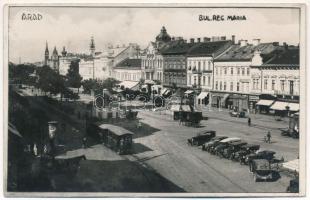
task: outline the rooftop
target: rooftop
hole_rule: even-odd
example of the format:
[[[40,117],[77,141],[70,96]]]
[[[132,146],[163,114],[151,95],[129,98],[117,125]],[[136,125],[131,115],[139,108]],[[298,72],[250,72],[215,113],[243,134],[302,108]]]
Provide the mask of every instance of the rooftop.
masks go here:
[[[251,61],[252,57],[254,56],[254,52],[256,51],[260,51],[262,55],[263,54],[268,54],[275,50],[278,47],[272,43],[261,43],[257,45],[256,46],[252,44],[248,44],[244,46],[242,46],[239,44],[235,44],[231,46],[231,47],[218,57],[214,60],[217,62],[232,61]]]
[[[187,54],[189,56],[213,56],[211,55],[220,51],[221,52],[223,51],[231,45],[231,41],[227,40],[222,40],[224,41],[205,42],[196,43],[192,48],[190,48]]]
[[[126,69],[135,68],[141,68],[141,59],[135,59],[127,58],[116,65],[115,68],[128,68]]]

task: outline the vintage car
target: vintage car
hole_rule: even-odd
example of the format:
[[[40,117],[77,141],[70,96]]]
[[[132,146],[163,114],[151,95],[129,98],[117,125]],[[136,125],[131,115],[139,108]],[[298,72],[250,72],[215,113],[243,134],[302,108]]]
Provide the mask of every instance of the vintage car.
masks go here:
[[[266,180],[264,181],[270,180],[274,180],[276,171],[271,169],[271,166],[269,160],[265,159],[255,159],[249,164],[250,172],[254,173],[253,174],[254,180],[256,182],[260,180]]]
[[[213,138],[208,142],[204,143],[202,146],[202,150],[205,151],[209,151],[210,147],[214,145],[214,144],[219,142],[224,139],[229,138],[226,136],[217,136]]]
[[[239,161],[241,165],[242,164],[245,163],[245,159],[247,155],[252,154],[256,154],[254,153],[260,149],[260,145],[254,144],[247,144],[243,146],[242,146],[239,151],[233,153],[231,157],[231,159],[235,161]]]
[[[230,116],[234,117],[243,118],[245,117],[245,112],[243,111],[240,112],[236,111],[233,111],[229,112]]]
[[[289,185],[286,190],[288,192],[294,193],[298,193],[299,191],[299,178],[297,177],[291,180],[290,181]]]
[[[207,142],[211,140],[211,139],[215,137],[216,133],[216,131],[210,130],[205,130],[203,131],[202,131],[198,133],[197,134],[197,135],[193,137],[188,139],[188,144],[194,146],[192,145],[198,146],[202,145]]]
[[[214,145],[210,148],[210,152],[211,154],[215,154],[219,155],[223,149],[227,147],[227,145],[234,142],[241,141],[241,139],[240,138],[230,137],[232,138],[227,138],[223,140],[221,140],[218,144]]]
[[[265,159],[269,161],[270,162],[274,159],[274,155],[276,152],[268,150],[263,150],[265,151],[261,151],[251,154],[247,155],[245,159],[245,164],[249,164],[255,159]]]
[[[224,158],[231,159],[232,161],[234,153],[240,151],[241,148],[247,144],[247,142],[243,141],[237,141],[239,142],[235,142],[228,145],[228,147],[223,150],[222,155]]]

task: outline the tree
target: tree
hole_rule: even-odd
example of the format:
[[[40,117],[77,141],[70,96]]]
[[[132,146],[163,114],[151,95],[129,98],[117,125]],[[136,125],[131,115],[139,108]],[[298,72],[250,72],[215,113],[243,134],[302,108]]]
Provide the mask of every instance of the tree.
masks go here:
[[[66,79],[67,77],[66,83],[69,87],[78,88],[78,94],[79,92],[79,88],[81,87],[82,83],[81,84],[82,79],[81,75],[79,73],[79,60],[75,60],[71,61],[68,71],[67,75],[66,73]]]

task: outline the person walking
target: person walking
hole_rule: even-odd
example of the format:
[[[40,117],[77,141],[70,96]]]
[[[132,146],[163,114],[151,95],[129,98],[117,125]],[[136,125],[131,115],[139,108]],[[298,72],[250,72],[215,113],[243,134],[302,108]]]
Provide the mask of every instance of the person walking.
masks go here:
[[[251,126],[251,118],[249,116],[248,121],[248,126]]]
[[[271,143],[271,135],[270,131],[268,131],[266,137],[267,137],[267,141],[265,142]]]
[[[85,137],[84,136],[82,141],[83,145],[84,150],[87,146],[87,138]]]

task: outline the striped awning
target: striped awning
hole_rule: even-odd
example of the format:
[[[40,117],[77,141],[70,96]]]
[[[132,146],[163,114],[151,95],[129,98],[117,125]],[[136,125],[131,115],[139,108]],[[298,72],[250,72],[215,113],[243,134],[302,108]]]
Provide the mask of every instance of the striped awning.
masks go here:
[[[278,110],[282,111],[287,110],[287,106],[290,104],[287,102],[283,102],[277,101],[269,108],[273,110]]]

